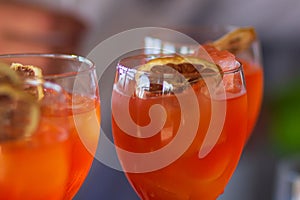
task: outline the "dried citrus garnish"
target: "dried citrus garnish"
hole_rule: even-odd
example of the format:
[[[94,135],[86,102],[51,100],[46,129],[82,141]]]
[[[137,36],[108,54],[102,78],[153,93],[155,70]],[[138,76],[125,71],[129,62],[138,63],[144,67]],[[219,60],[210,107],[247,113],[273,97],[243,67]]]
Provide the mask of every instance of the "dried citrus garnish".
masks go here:
[[[22,64],[17,63],[13,63],[10,67],[7,65],[2,65],[0,68],[0,137],[0,142],[10,140],[22,138],[31,136],[34,132],[38,125],[40,116],[40,110],[38,100],[40,100],[44,95],[42,86],[39,85],[35,86],[30,86],[24,82],[24,78],[35,77],[42,77],[41,69],[37,67],[27,65],[23,66]]]
[[[18,73],[19,75],[27,77],[31,77],[35,76],[38,77],[42,77],[42,72],[41,68],[31,65],[24,65],[20,63],[12,63],[10,67],[12,69]]]
[[[256,41],[256,33],[254,28],[252,27],[242,27],[234,30],[226,34],[220,38],[211,43],[211,44],[219,50],[227,50],[234,54],[236,54],[248,48],[255,39]]]
[[[217,65],[213,63],[197,57],[189,56],[167,56],[169,57],[164,57],[156,58],[151,60],[145,64],[138,67],[139,70],[144,71],[148,71],[154,73],[171,73],[175,70],[183,75],[188,81],[192,81],[196,78],[201,78],[201,73],[218,73],[222,72],[222,69]]]
[[[1,129],[0,136],[0,142],[15,139],[31,136],[37,127],[39,122],[39,118],[40,112],[39,105],[35,98],[27,93],[22,89],[13,85],[10,83],[1,83],[0,86],[0,131]]]
[[[12,63],[10,67],[12,69],[17,72],[18,75],[22,77],[37,77],[42,78],[42,72],[41,68],[31,65],[23,65],[20,63]],[[29,93],[33,95],[39,100],[43,98],[44,94],[42,86],[36,86],[34,87],[26,87],[25,90]]]
[[[220,66],[208,61],[201,58],[189,56],[176,56],[169,56],[156,58],[149,61],[145,64],[138,67],[138,72],[136,78],[138,89],[142,88],[144,90],[151,92],[165,93],[166,92],[176,92],[183,91],[187,85],[196,83],[203,80],[203,76],[215,76],[215,78],[220,80],[220,77],[222,77],[223,72]],[[144,75],[145,73],[149,72],[152,74],[148,77],[147,81]],[[161,80],[156,80],[157,78],[160,79],[162,74],[167,75]],[[177,76],[174,72],[179,72]],[[172,75],[170,75],[168,79],[168,74]],[[178,76],[179,74],[182,76]]]
[[[0,67],[0,84],[5,83],[9,83],[14,85],[18,85],[21,84],[21,80],[19,76],[12,70],[8,67],[10,66],[2,65]]]

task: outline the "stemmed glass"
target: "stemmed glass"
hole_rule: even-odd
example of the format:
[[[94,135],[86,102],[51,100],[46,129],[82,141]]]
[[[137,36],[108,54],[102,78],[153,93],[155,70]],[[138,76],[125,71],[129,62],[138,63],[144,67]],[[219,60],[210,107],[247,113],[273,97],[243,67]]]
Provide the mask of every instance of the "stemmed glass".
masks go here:
[[[256,39],[246,48],[239,52],[234,52],[236,57],[242,64],[244,71],[246,83],[248,98],[248,124],[247,139],[249,139],[254,128],[259,115],[262,102],[263,94],[263,71],[262,54],[260,40],[257,34]],[[214,26],[208,26],[189,28],[178,28],[177,30],[182,33],[186,34],[201,44],[205,44],[209,42],[215,41],[231,31],[232,31],[239,27],[234,26],[224,25],[218,25]]]
[[[71,149],[69,153],[69,163],[70,167],[66,185],[64,188],[64,195],[63,199],[72,199],[80,188],[86,177],[91,166],[98,142],[100,130],[100,101],[95,66],[89,59],[80,56],[72,55],[50,54],[17,54],[13,55],[4,55],[0,56],[0,63],[20,63],[24,65],[31,65],[36,66],[42,69],[43,79],[59,85],[63,88],[64,92],[67,97],[67,106],[64,112],[59,114],[70,123],[70,143]],[[52,166],[54,171],[60,166]]]
[[[190,55],[177,54],[173,55],[160,53],[155,55],[139,55],[125,58],[118,62],[112,97],[112,124],[114,141],[120,162],[129,181],[141,199],[216,199],[224,190],[237,165],[244,145],[247,126],[247,97],[243,72],[240,62],[236,62],[226,70],[222,70],[216,65],[208,60]]]

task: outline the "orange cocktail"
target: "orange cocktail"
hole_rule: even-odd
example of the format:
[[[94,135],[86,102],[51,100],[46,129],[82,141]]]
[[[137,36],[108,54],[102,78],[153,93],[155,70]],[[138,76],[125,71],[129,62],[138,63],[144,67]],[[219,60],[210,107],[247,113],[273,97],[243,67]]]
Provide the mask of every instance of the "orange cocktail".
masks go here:
[[[248,100],[248,126],[247,131],[248,133],[247,138],[249,138],[255,126],[257,119],[259,115],[262,102],[263,94],[263,69],[260,63],[258,63],[252,60],[247,61],[242,59],[240,59],[244,69],[247,90]]]
[[[58,84],[62,87],[67,98],[67,105],[62,113],[55,113],[70,124],[70,141],[69,168],[66,186],[63,189],[65,194],[62,199],[72,199],[80,188],[86,177],[92,164],[94,155],[98,144],[100,129],[100,100],[98,88],[98,83],[96,75],[95,65],[88,59],[80,56],[56,54],[18,54],[14,55],[4,55],[0,56],[0,62],[5,63],[20,63],[24,65],[32,65],[41,69],[40,77],[41,75],[44,80]]]
[[[71,142],[69,122],[63,117],[64,113],[64,108],[67,103],[64,95],[58,88],[60,86],[34,79],[32,87],[40,86],[44,88],[45,96],[36,103],[32,103],[36,99],[28,101],[25,105],[22,101],[27,99],[21,92],[8,84],[0,83],[0,101],[1,107],[6,109],[0,112],[4,116],[0,116],[1,120],[0,141],[0,200],[39,199],[62,199],[64,195],[66,186],[70,172],[70,146]],[[30,134],[22,135],[22,134],[30,124],[35,124],[33,120],[37,121],[37,127],[30,131]],[[30,85],[27,82],[26,86]],[[32,109],[37,109],[32,112]],[[15,94],[10,97],[11,94]]]
[[[72,199],[80,188],[84,181],[91,167],[98,143],[100,131],[100,100],[96,75],[95,66],[91,61],[83,57],[65,56],[57,56],[55,60],[51,60],[51,58],[45,58],[41,61],[47,62],[43,65],[39,65],[42,67],[44,74],[44,78],[49,81],[58,83],[67,92],[68,98],[68,105],[66,117],[71,124],[71,150],[70,171],[66,187],[65,188],[65,195],[63,199]]]
[[[224,190],[237,165],[245,142],[247,122],[247,97],[240,65],[236,69],[227,72],[217,71],[212,72],[210,67],[204,67],[207,63],[195,64],[201,72],[201,79],[197,74],[194,69],[184,63],[176,63],[172,56],[166,63],[163,59],[147,67],[130,66],[124,61],[119,64],[112,97],[112,115],[113,134],[119,158],[128,179],[141,199],[216,199]],[[171,70],[164,73],[160,69],[169,67],[188,72],[184,75],[189,81],[188,85]],[[153,112],[157,105],[163,106],[164,112]],[[155,130],[152,134],[148,132],[161,125],[161,129]],[[136,58],[128,58],[133,60],[133,65],[139,63]],[[150,129],[144,128],[154,123],[158,123]],[[135,127],[129,127],[125,124],[135,123]],[[141,66],[146,59],[141,59]],[[168,164],[163,161],[171,159]],[[148,56],[154,58],[153,54]],[[195,112],[199,111],[199,116]]]
[[[247,90],[248,104],[248,115],[247,136],[247,140],[249,139],[254,128],[260,111],[263,95],[263,70],[261,58],[261,51],[260,46],[259,39],[255,32],[254,28],[250,27],[241,28],[237,27],[215,27],[215,29],[211,28],[210,33],[212,34],[208,40],[215,40],[214,44],[218,44],[221,40],[221,44],[215,46],[222,49],[227,49],[232,52],[241,63],[242,63],[245,76]],[[221,33],[223,36],[219,40],[217,40]],[[224,41],[227,40],[228,44]],[[236,30],[240,30],[239,32]],[[218,35],[218,37],[214,36]],[[229,43],[232,42],[232,44]]]
[[[69,94],[69,107],[67,111],[66,120],[67,118],[71,125],[71,138],[70,171],[69,176],[65,190],[66,195],[64,199],[68,199],[75,195],[80,188],[86,177],[89,171],[94,158],[94,155],[96,151],[99,134],[100,112],[100,104],[98,95],[94,98],[90,98],[83,96]]]
[[[263,69],[259,57],[261,55],[255,55],[259,53],[259,47],[253,44],[252,44],[245,50],[243,52],[236,55],[230,54],[225,51],[219,51],[214,47],[209,44],[205,44],[203,47],[211,57],[215,63],[219,64],[221,67],[226,69],[226,66],[224,66],[224,60],[229,59],[233,59],[229,57],[236,57],[241,63],[243,67],[245,78],[247,91],[248,105],[248,116],[247,135],[247,139],[249,139],[257,120],[259,114],[262,101],[263,89]]]

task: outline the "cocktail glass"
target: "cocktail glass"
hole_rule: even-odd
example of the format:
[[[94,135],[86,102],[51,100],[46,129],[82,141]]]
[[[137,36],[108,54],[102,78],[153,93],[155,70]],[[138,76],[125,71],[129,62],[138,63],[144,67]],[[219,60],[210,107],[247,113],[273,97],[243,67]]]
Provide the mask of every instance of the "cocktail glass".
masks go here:
[[[62,199],[64,195],[70,172],[71,162],[70,164],[71,133],[69,121],[64,117],[67,104],[67,97],[59,85],[38,79],[31,78],[24,81],[22,87],[27,88],[33,88],[42,87],[45,94],[42,99],[34,103],[35,99],[22,89],[19,91],[12,85],[0,82],[0,99],[1,109],[0,124],[1,128],[0,133],[0,200],[9,199],[13,200],[26,199]],[[33,123],[35,128],[31,128]],[[28,132],[28,128],[33,129]]]
[[[235,54],[237,58],[242,64],[244,71],[246,83],[248,100],[248,124],[247,139],[249,139],[257,121],[260,112],[263,96],[263,68],[261,46],[260,41],[258,36],[256,34],[256,39],[245,49]],[[220,26],[214,26],[201,27],[187,28],[181,28],[177,29],[182,33],[186,34],[201,44],[206,44],[209,42],[215,41],[234,29],[239,28],[234,26]]]
[[[89,59],[80,56],[72,55],[50,54],[18,54],[16,55],[4,55],[0,56],[0,62],[7,63],[21,63],[24,65],[33,65],[41,68],[43,73],[43,79],[57,84],[61,86],[67,96],[67,100],[68,106],[62,114],[68,121],[71,125],[71,132],[70,136],[71,144],[71,149],[69,157],[70,167],[66,188],[64,187],[65,194],[63,199],[72,199],[80,188],[86,177],[91,166],[98,142],[100,130],[100,103],[97,79],[96,75],[95,66]]]
[[[112,124],[114,141],[120,162],[129,181],[141,199],[216,199],[224,190],[238,163],[244,145],[247,126],[247,98],[243,72],[240,63],[236,62],[225,72],[209,61],[193,57],[195,56],[162,54],[156,55],[139,55],[122,59],[117,66],[117,68],[112,97]]]

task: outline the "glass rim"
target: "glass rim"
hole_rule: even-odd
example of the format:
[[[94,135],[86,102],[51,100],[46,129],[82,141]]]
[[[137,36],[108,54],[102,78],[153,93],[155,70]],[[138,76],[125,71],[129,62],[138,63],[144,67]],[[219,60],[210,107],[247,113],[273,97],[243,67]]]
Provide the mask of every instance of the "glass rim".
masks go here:
[[[94,62],[88,58],[83,56],[72,54],[51,53],[12,53],[10,54],[0,54],[0,59],[19,58],[31,58],[29,57],[35,58],[33,57],[40,58],[57,58],[62,60],[79,61],[80,63],[84,63],[88,65],[89,66],[87,69],[76,71],[70,72],[66,72],[59,74],[42,75],[44,79],[49,79],[75,76],[82,73],[88,72],[95,69],[96,67]]]
[[[167,26],[168,29],[178,32],[187,36],[192,39],[200,45],[202,46],[204,44],[199,42],[197,38],[202,38],[201,34],[205,33],[206,34],[219,34],[214,36],[210,35],[204,36],[205,40],[205,42],[212,40],[217,39],[223,36],[227,33],[238,28],[249,27],[256,27],[247,25],[243,26],[230,24],[214,24],[208,25],[210,24],[204,24],[196,26],[189,25],[185,24],[181,25],[177,25]],[[256,49],[258,45],[258,49],[262,48],[261,47],[261,41],[258,33],[257,32],[256,37],[249,47],[250,49],[252,48]],[[188,45],[190,46],[194,46],[193,43],[192,45]]]
[[[189,36],[190,37],[188,34],[191,33],[193,34],[199,32],[199,34],[201,34],[201,31],[206,31],[209,33],[220,33],[224,34],[238,28],[249,27],[255,27],[253,26],[246,26],[248,25],[243,26],[230,24],[215,24],[207,25],[209,24],[205,24],[196,26],[186,25],[182,25],[176,26],[178,25],[172,26],[168,26],[167,28],[172,30],[177,31],[184,34]],[[256,37],[255,41],[259,41],[259,39],[260,38]],[[202,35],[198,35],[200,36]]]
[[[142,72],[146,74],[152,74],[152,72],[149,72],[141,70],[135,68],[133,68],[138,66],[138,65],[131,67],[126,66],[126,64],[122,64],[122,62],[124,62],[127,60],[138,60],[144,58],[152,58],[167,57],[174,56],[178,55],[184,57],[190,55],[182,55],[178,54],[174,53],[176,54],[140,54],[126,57],[119,60],[116,69],[123,68],[130,70],[132,72]],[[242,63],[238,60],[236,60],[236,65],[234,68],[225,70],[220,67],[222,69],[221,73],[212,72],[210,73],[206,72],[202,74],[201,72],[201,76],[203,75],[208,76],[212,76],[218,74],[224,74],[224,75],[236,73],[240,71],[244,72],[243,71],[243,67]],[[165,75],[172,75],[175,73],[162,73]],[[211,62],[206,60],[206,61],[216,65],[214,62]]]
[[[180,30],[192,31],[207,30],[211,32],[212,31],[228,31],[241,27],[248,27],[246,26],[242,26],[230,24],[202,24],[204,25],[191,26],[191,25],[169,26],[167,27],[169,28],[180,32]]]

